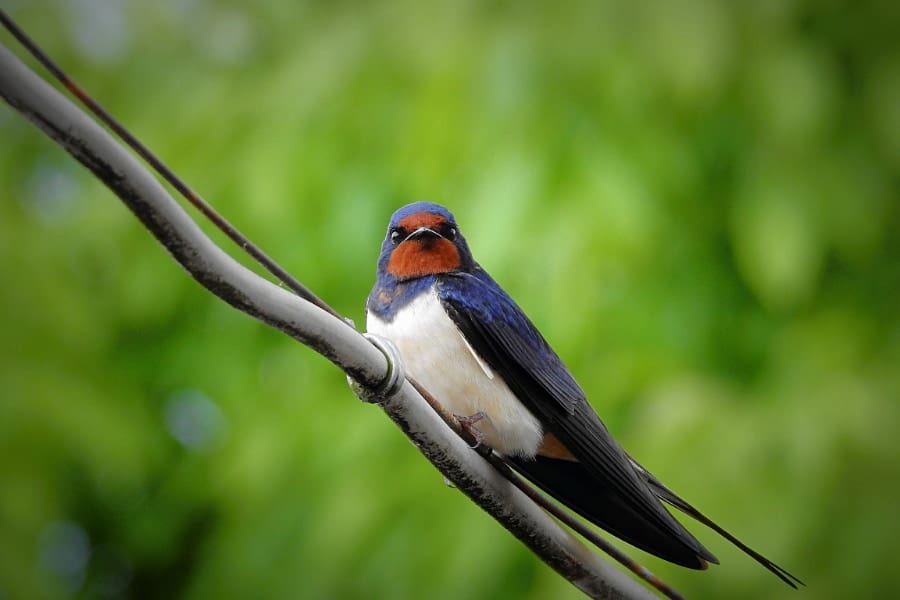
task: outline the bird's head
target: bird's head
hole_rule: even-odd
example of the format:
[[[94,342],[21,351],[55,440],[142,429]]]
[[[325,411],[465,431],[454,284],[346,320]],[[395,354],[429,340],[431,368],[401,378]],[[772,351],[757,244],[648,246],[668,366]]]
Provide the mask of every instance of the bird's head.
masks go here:
[[[392,216],[382,247],[378,265],[379,275],[387,275],[402,281],[430,275],[470,270],[475,264],[465,240],[459,231],[453,216],[446,208],[437,204],[425,202],[417,202],[398,209]]]

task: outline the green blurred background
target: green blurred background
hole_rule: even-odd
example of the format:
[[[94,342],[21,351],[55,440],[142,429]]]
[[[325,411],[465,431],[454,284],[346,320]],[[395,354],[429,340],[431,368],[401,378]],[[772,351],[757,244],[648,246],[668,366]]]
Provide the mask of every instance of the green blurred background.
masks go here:
[[[900,540],[900,205],[900,22],[896,2],[676,1],[643,5],[629,2],[257,3],[6,0],[5,7],[82,85],[241,229],[326,300],[359,323],[389,213],[413,199],[438,201],[453,209],[478,259],[520,303],[562,355],[622,444],[673,488],[747,542],[809,582],[805,592],[795,593],[704,527],[689,525],[723,563],[702,574],[631,552],[690,598],[881,598],[894,595]],[[579,594],[454,489],[410,445],[378,409],[356,401],[338,370],[313,352],[223,305],[188,278],[113,195],[5,105],[0,110],[0,591],[2,600],[82,598],[579,598]]]

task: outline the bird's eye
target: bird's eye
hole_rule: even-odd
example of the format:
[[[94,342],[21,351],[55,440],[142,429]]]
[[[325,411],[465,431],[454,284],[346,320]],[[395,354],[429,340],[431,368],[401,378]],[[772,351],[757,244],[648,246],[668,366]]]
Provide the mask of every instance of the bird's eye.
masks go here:
[[[446,236],[447,239],[452,242],[456,239],[458,233],[456,228],[451,226],[447,229]]]
[[[392,244],[397,245],[401,240],[402,234],[400,228],[393,228],[390,233],[390,237]]]

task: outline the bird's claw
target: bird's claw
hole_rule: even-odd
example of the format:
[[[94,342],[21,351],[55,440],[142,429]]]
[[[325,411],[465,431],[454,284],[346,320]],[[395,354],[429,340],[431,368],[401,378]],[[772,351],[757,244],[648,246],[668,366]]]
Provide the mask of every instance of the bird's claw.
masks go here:
[[[454,415],[462,430],[470,435],[475,443],[470,446],[473,450],[481,447],[484,441],[484,434],[478,429],[474,425],[486,418],[486,414],[482,411],[479,411],[471,415],[467,416]]]

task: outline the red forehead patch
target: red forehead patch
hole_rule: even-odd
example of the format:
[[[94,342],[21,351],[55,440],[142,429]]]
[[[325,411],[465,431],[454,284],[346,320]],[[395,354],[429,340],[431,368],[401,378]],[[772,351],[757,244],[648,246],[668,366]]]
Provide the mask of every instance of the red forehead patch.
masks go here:
[[[398,226],[402,227],[411,232],[421,227],[431,228],[436,230],[447,221],[443,216],[427,212],[420,212],[408,216],[402,219],[398,222]]]
[[[443,238],[427,237],[403,242],[393,250],[387,268],[389,273],[402,280],[454,271],[460,267],[461,263],[459,252],[454,244]]]

